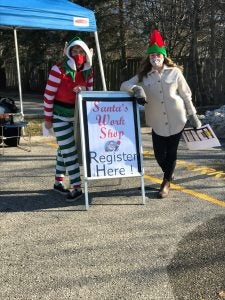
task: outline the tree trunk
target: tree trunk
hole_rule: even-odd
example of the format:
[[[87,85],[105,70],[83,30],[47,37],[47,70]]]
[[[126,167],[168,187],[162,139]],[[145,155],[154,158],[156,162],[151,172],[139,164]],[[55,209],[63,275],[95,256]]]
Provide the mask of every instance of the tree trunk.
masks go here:
[[[189,60],[188,67],[189,65],[189,81],[190,85],[193,95],[193,102],[196,104],[201,105],[202,103],[202,99],[200,91],[199,82],[199,74],[198,70],[199,60],[197,46],[197,42],[199,23],[199,18],[198,14],[199,8],[199,2],[200,1],[196,0],[194,4],[194,7],[189,7],[190,20],[191,19],[192,20],[191,25],[191,32],[190,43],[191,41]]]
[[[120,27],[120,31],[121,53],[121,67],[120,78],[120,82],[122,82],[127,79],[127,58],[126,47],[126,43],[125,18],[125,4],[123,0],[119,0],[119,13]]]

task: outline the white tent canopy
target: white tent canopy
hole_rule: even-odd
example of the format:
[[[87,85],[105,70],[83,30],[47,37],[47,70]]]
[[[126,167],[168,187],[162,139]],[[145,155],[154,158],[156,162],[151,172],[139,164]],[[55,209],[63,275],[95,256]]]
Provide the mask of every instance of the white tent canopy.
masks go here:
[[[103,90],[106,90],[106,86],[104,73],[100,49],[95,18],[94,12],[71,2],[67,0],[29,0],[31,1],[23,0],[0,0],[0,28],[10,28],[14,30],[14,35],[16,54],[18,77],[18,81],[20,100],[20,110],[23,115],[23,108],[22,93],[20,71],[19,57],[17,37],[17,29],[35,29],[58,30],[85,31],[94,33],[102,81]]]

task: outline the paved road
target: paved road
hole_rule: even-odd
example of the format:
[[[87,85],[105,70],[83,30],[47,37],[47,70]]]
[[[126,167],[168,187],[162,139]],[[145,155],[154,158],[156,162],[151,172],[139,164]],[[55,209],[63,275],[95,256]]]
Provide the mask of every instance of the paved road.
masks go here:
[[[200,152],[187,150],[183,142],[180,143],[178,164],[169,199],[157,199],[157,193],[161,179],[161,173],[152,155],[151,134],[148,129],[142,128],[144,155],[146,196],[146,205],[141,205],[142,200],[139,180],[135,179],[93,181],[89,184],[90,209],[85,212],[83,199],[73,205],[65,203],[63,196],[56,194],[52,189],[56,146],[54,139],[36,137],[32,137],[32,151],[28,152],[13,148],[6,148],[4,156],[0,156],[1,172],[0,203],[0,243],[1,247],[0,292],[0,300],[35,300],[65,300],[69,299],[96,300],[140,300],[215,300],[224,299],[222,292],[225,291],[225,180],[224,155],[225,151],[223,147]]]

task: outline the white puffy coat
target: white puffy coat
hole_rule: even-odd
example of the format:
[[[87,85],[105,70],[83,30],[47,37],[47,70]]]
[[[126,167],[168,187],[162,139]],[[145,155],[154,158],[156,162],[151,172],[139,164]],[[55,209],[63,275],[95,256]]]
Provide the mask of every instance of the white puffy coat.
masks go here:
[[[164,65],[162,72],[152,70],[144,77],[142,82],[140,83],[137,75],[129,80],[122,83],[120,90],[123,91],[132,92],[132,88],[136,85],[140,85],[144,88],[147,98],[147,103],[145,106],[145,116],[147,125],[151,127],[155,132],[157,134],[161,136],[170,136],[179,133],[184,127],[187,120],[187,115],[192,115],[196,113],[196,110],[192,102],[192,96],[191,91],[180,69],[176,67],[169,67]]]

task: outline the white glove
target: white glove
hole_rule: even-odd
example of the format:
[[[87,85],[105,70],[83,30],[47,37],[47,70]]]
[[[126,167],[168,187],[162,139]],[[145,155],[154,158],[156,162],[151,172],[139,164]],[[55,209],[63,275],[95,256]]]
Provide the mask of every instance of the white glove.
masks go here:
[[[191,127],[195,128],[193,129],[198,129],[202,126],[201,122],[198,118],[196,114],[192,114],[194,115],[190,115],[188,119]]]
[[[136,86],[132,89],[134,93],[133,95],[135,99],[136,98],[138,104],[143,105],[146,103],[147,103],[146,100],[146,95],[144,89],[140,86]]]

